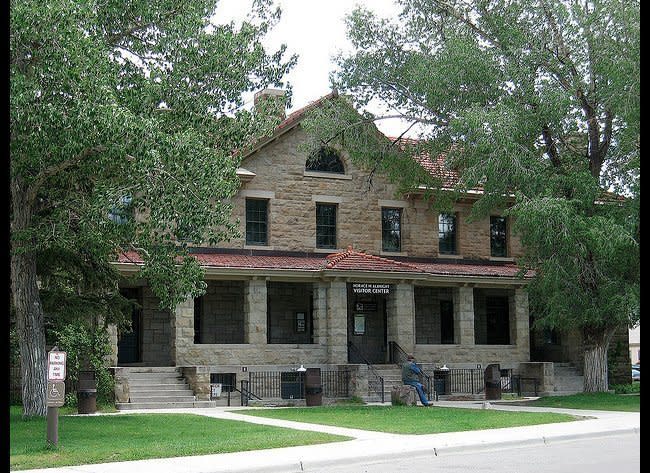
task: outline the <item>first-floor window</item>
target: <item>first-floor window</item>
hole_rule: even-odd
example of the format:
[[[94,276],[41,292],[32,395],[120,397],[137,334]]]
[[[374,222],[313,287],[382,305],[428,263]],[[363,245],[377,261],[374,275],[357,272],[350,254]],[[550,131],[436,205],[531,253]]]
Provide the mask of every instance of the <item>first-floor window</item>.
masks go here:
[[[401,208],[382,208],[382,251],[398,252],[401,251]]]
[[[316,204],[316,247],[321,248],[332,249],[336,248],[336,238],[337,204],[320,204]]]

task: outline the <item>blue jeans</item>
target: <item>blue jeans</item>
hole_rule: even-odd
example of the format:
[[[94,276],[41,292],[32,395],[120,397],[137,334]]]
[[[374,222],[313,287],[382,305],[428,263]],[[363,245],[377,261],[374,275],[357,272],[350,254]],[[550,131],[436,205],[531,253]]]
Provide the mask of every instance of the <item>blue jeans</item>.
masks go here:
[[[423,384],[419,382],[415,381],[405,381],[404,384],[414,386],[416,389],[420,398],[421,403],[426,406],[427,405],[429,405],[429,403],[423,388]]]

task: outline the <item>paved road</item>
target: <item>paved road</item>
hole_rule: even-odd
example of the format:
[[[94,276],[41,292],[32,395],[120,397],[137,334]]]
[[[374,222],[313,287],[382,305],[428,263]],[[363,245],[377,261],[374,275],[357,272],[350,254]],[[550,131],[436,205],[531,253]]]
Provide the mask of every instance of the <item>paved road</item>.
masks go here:
[[[292,472],[309,473],[424,473],[435,472],[462,473],[466,472],[479,473],[502,473],[506,472],[521,473],[633,473],[640,472],[640,435],[627,433],[601,437],[554,441],[550,441],[543,445],[529,446],[511,446],[506,448],[490,447],[481,450],[455,451],[447,453],[443,451],[437,456],[432,453],[416,454],[410,458],[352,461],[341,465],[333,464],[321,467],[276,471],[286,473]]]

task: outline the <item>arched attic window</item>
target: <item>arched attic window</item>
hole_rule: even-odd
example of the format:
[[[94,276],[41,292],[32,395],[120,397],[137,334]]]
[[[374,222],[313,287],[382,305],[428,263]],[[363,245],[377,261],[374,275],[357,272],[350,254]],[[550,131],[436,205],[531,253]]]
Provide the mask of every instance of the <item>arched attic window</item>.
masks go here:
[[[343,162],[338,151],[333,148],[322,146],[310,155],[306,162],[306,170],[309,171],[324,172],[341,174],[345,173]]]

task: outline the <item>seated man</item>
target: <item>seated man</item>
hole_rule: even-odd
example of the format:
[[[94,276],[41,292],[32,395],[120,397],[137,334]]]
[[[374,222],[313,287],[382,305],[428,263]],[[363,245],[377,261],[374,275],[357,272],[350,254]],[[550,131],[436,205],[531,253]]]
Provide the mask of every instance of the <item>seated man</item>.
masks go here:
[[[413,355],[407,355],[407,362],[402,365],[402,380],[405,385],[410,385],[415,387],[417,391],[423,406],[428,406],[432,405],[428,401],[424,391],[424,387],[420,380],[419,375],[423,374],[419,366],[415,363],[415,359]]]

